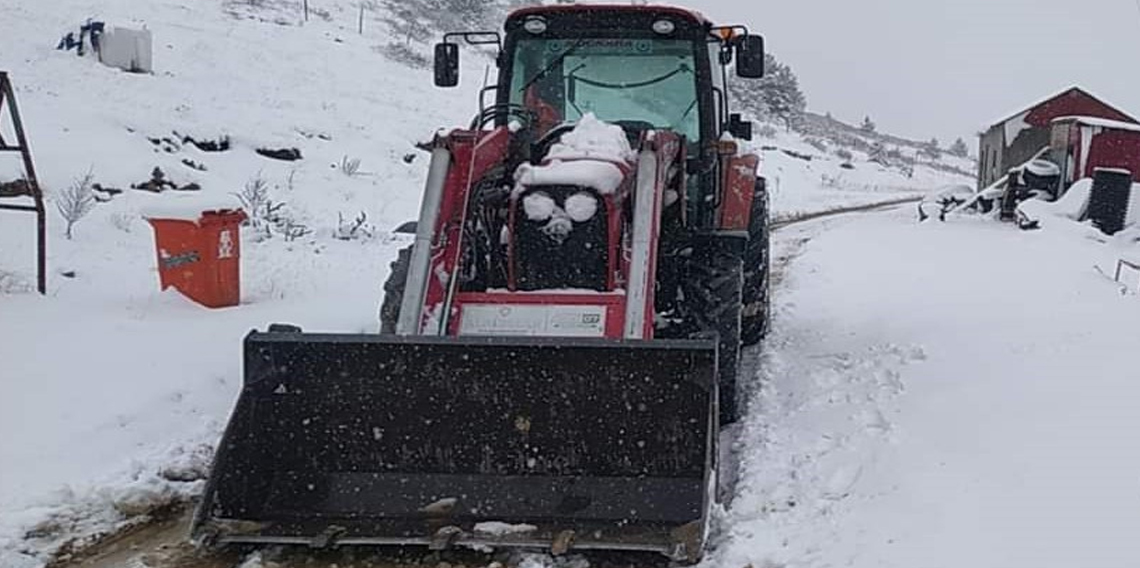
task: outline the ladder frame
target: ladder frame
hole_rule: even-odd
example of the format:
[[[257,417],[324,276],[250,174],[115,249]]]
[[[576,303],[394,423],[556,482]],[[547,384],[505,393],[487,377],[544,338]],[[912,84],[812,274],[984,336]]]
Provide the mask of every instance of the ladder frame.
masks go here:
[[[46,294],[46,216],[42,190],[39,184],[31,154],[16,101],[15,94],[6,71],[0,71],[0,126],[4,125],[5,105],[13,125],[16,138],[15,145],[4,139],[2,127],[0,130],[0,153],[17,152],[21,154],[25,175],[24,180],[27,186],[28,194],[34,201],[34,205],[10,204],[0,202],[0,210],[25,211],[35,213],[37,217],[37,288],[40,294]]]

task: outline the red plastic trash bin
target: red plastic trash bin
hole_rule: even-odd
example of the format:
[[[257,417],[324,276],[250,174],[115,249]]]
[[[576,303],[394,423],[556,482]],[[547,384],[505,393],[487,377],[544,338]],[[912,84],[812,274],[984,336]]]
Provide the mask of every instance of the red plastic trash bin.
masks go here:
[[[240,305],[240,225],[248,217],[240,208],[203,211],[197,221],[182,219],[155,217],[147,217],[155,232],[158,270],[163,291],[172,286],[197,303],[210,308],[220,308]]]

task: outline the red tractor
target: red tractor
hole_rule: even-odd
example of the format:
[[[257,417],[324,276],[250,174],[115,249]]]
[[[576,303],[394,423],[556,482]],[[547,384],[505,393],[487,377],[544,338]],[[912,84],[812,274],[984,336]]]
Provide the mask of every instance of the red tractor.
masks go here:
[[[751,125],[729,111],[728,67],[747,80],[764,75],[763,40],[740,26],[718,27],[690,10],[651,6],[556,5],[515,11],[500,33],[448,33],[436,48],[435,81],[441,88],[458,85],[460,42],[498,46],[499,81],[482,92],[493,97],[468,127],[437,137],[430,146],[432,158],[413,245],[401,251],[385,284],[378,335],[311,334],[287,325],[249,334],[245,343],[245,386],[224,438],[193,530],[197,537],[223,543],[295,543],[316,546],[367,544],[544,548],[556,552],[597,549],[658,551],[680,561],[700,559],[717,493],[718,428],[740,416],[736,377],[741,346],[759,342],[768,325],[768,203],[756,155],[742,154],[736,140],[751,138]]]

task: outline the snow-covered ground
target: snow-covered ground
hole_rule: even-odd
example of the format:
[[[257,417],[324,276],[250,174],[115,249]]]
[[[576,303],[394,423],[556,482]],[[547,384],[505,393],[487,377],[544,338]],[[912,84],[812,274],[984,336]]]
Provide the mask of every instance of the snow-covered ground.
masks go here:
[[[202,475],[240,385],[241,336],[276,320],[318,331],[373,332],[381,285],[402,238],[391,234],[393,227],[416,216],[427,156],[412,147],[440,128],[469,122],[486,61],[467,55],[462,89],[433,90],[429,72],[390,62],[375,50],[390,39],[373,19],[362,36],[356,32],[356,1],[322,1],[330,16],[299,25],[295,3],[277,2],[257,11],[248,2],[204,1],[57,0],[49,2],[0,1],[0,68],[11,73],[38,170],[49,197],[49,290],[45,298],[33,293],[33,216],[0,211],[0,567],[38,566],[51,548],[69,537],[105,530],[154,505],[200,492]],[[312,232],[290,240],[277,231],[269,239],[245,231],[242,246],[242,306],[228,310],[207,311],[171,292],[159,292],[152,232],[141,212],[177,203],[181,193],[152,194],[127,188],[146,179],[157,165],[177,184],[197,183],[206,198],[227,200],[259,178],[288,219]],[[840,160],[821,155],[808,162],[782,152],[820,153],[790,134],[778,133],[763,153],[777,214],[792,214],[909,195],[960,180],[920,167],[912,178],[857,160],[855,170],[841,169]],[[53,48],[61,35],[93,16],[117,25],[146,26],[155,34],[155,74],[130,75]],[[100,185],[126,190],[77,223],[74,240],[64,239],[64,224],[52,205],[62,190],[89,171]],[[175,132],[205,140],[229,136],[234,148],[224,153],[206,153],[183,143]],[[304,159],[285,163],[256,155],[256,147],[299,148]],[[366,213],[366,231],[348,240],[335,239],[340,223]],[[0,180],[19,175],[16,161],[0,161]],[[341,164],[360,159],[360,170],[351,176]],[[205,171],[186,166],[184,160],[205,166]]]
[[[801,567],[848,566],[1133,567],[1140,555],[1140,464],[1140,391],[1135,356],[1140,352],[1138,274],[1130,274],[1130,294],[1110,279],[1118,259],[1140,252],[1131,239],[1106,239],[1087,226],[1049,218],[1041,231],[1021,232],[1008,225],[968,218],[918,224],[910,207],[898,211],[811,222],[778,233],[776,249],[797,255],[778,292],[774,332],[767,345],[750,414],[739,442],[742,481],[712,566]]]

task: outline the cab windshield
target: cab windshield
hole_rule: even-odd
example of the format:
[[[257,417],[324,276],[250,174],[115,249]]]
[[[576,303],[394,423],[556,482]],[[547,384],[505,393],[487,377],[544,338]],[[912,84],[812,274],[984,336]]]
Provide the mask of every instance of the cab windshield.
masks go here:
[[[538,115],[541,129],[547,129],[561,122],[572,122],[591,112],[603,121],[632,123],[633,127],[670,129],[695,141],[701,136],[694,49],[692,41],[664,39],[571,38],[567,39],[523,39],[518,42],[512,67],[509,102],[526,106]]]

